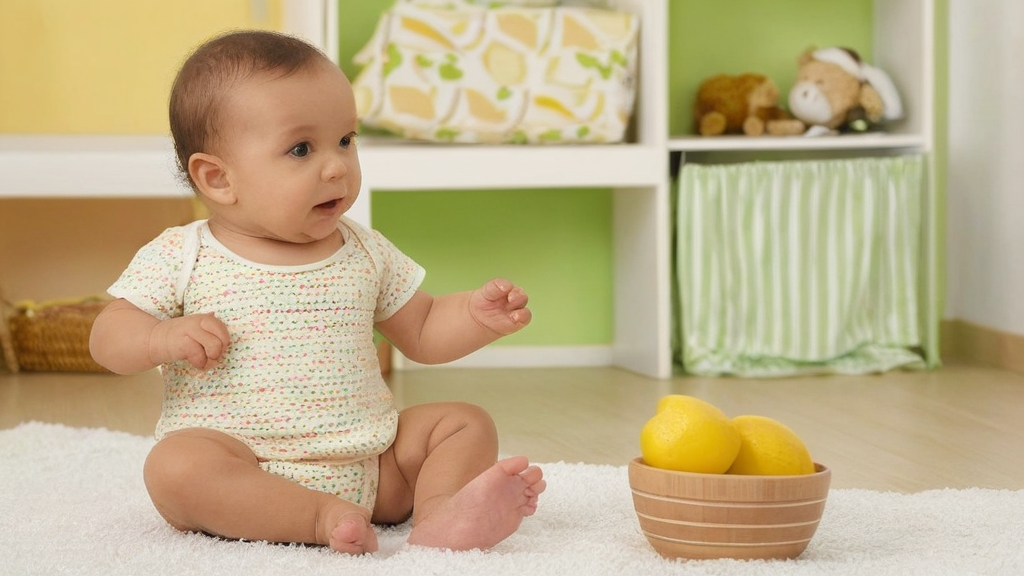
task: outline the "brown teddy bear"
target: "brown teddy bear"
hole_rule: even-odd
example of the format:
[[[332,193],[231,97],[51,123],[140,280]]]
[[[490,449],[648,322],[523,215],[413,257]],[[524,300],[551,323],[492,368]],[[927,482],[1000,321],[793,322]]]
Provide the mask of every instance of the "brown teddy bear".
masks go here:
[[[708,78],[699,86],[694,107],[694,119],[697,132],[703,136],[711,136],[725,134],[741,134],[757,136],[767,132],[774,135],[801,134],[805,128],[804,124],[778,106],[779,90],[770,78],[762,74],[746,73],[734,76],[719,75]]]
[[[829,134],[838,131],[863,131],[881,122],[899,119],[903,113],[900,97],[892,81],[884,71],[862,62],[856,51],[846,48],[834,47],[818,50],[809,50],[800,56],[798,77],[788,96],[789,109],[794,116],[808,125],[807,135]]]

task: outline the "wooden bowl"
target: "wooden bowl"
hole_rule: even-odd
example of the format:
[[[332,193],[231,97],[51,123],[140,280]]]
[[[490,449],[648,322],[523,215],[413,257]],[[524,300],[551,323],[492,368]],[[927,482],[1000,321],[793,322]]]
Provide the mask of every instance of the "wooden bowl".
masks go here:
[[[667,558],[713,559],[718,558],[751,559],[778,559],[795,558],[803,552],[815,533],[824,509],[829,488],[831,472],[826,466],[815,463],[816,473],[788,476],[765,476],[687,473],[656,468],[646,465],[640,457],[629,462],[628,473],[635,508],[642,531],[657,552]]]

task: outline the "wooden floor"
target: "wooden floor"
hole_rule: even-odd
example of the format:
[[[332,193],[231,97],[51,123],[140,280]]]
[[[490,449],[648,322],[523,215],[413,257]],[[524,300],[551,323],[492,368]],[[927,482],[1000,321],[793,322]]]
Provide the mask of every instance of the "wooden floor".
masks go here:
[[[432,369],[396,372],[389,380],[400,407],[445,399],[477,403],[491,412],[498,426],[503,454],[524,453],[537,463],[559,461],[622,465],[639,454],[638,434],[662,395],[674,393],[694,395],[716,404],[729,415],[759,414],[776,418],[789,425],[805,440],[815,460],[833,468],[833,488],[853,487],[907,492],[946,487],[1024,488],[1024,374],[986,368],[954,365],[930,372],[892,373],[881,376],[750,380],[684,377],[658,381],[615,369],[548,369],[510,370]],[[151,434],[160,409],[160,383],[156,372],[133,377],[51,374],[0,375],[0,429],[33,420],[85,427],[104,427],[145,435]]]

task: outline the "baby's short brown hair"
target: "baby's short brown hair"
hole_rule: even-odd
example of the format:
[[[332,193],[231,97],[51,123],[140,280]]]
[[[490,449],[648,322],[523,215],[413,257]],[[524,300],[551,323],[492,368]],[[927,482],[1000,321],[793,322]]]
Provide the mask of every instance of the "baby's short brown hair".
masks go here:
[[[192,154],[207,151],[217,137],[219,112],[224,96],[236,82],[260,73],[274,73],[283,77],[308,68],[319,62],[331,62],[320,50],[300,39],[276,32],[248,30],[228,33],[211,39],[196,49],[188,58],[179,70],[172,87],[169,104],[169,122],[179,168],[184,179],[194,190],[198,190],[188,171],[188,162]]]

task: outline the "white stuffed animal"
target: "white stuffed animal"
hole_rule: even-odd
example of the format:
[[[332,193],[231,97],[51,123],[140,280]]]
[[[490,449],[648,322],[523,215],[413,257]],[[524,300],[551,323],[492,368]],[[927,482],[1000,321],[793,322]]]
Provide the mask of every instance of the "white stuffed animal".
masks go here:
[[[809,126],[805,135],[811,136],[834,133],[838,130],[853,131],[863,131],[882,122],[900,119],[903,115],[902,101],[892,79],[881,69],[864,63],[856,52],[848,48],[833,47],[817,50],[810,50],[801,55],[797,81],[790,91],[788,101],[791,114]]]

